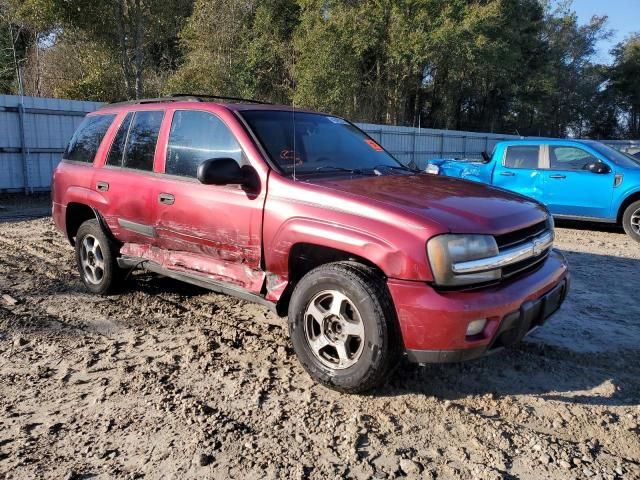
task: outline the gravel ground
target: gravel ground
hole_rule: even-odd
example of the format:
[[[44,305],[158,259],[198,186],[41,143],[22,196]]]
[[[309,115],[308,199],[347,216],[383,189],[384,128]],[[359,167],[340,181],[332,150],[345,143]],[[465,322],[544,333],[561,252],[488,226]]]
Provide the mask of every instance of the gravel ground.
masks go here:
[[[73,264],[73,251],[48,218],[15,221],[0,222],[0,478],[314,478],[430,478],[499,479],[640,478],[640,341],[640,247],[616,230],[558,229],[558,247],[566,252],[572,268],[573,290],[559,314],[520,346],[467,364],[419,367],[403,364],[385,386],[362,397],[343,395],[314,384],[298,364],[287,338],[285,323],[264,308],[142,272],[133,275],[122,295],[95,297],[84,292]]]

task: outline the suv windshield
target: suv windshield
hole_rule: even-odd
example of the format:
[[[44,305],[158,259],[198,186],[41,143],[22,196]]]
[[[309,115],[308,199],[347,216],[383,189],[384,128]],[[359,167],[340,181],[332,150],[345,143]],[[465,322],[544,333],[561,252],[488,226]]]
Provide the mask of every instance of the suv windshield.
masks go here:
[[[266,150],[269,156],[286,174],[339,173],[380,175],[384,173],[412,171],[399,163],[363,132],[345,120],[337,117],[319,114],[288,111],[268,111],[245,111],[241,114]]]
[[[609,160],[613,162],[617,165],[624,168],[640,168],[640,161],[634,159],[629,156],[618,151],[613,148],[598,142],[585,142],[592,148]]]

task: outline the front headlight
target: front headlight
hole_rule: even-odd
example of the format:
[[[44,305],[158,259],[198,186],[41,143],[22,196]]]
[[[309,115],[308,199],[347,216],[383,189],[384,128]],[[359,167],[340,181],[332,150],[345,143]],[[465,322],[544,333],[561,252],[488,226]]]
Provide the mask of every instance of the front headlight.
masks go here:
[[[467,235],[448,234],[435,237],[427,242],[427,253],[436,284],[442,286],[460,286],[497,280],[501,279],[501,268],[492,270],[467,274],[455,274],[451,266],[456,263],[493,257],[499,254],[498,246],[493,236],[487,235]]]
[[[546,225],[548,230],[552,235],[555,240],[555,224],[553,216],[549,213],[546,221]]]
[[[440,171],[440,169],[438,165],[430,164],[428,164],[425,169],[424,171],[427,173],[435,175],[438,175]]]

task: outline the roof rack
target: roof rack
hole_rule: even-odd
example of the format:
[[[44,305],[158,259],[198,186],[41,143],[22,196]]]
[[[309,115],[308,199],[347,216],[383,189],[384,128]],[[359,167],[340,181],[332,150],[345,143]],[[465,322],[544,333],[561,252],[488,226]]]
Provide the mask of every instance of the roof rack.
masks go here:
[[[173,93],[166,97],[139,99],[112,103],[104,105],[104,107],[120,106],[155,103],[166,103],[186,101],[199,102],[205,101],[205,99],[214,99],[225,100],[240,103],[271,104],[272,103],[250,99],[246,99],[238,97],[232,97],[215,95],[197,94]]]
[[[239,97],[225,96],[215,95],[197,94],[173,93],[169,95],[169,98],[175,98],[179,99],[188,98],[192,98],[198,101],[202,101],[202,99],[216,99],[227,100],[240,103],[245,103],[264,104],[271,105],[271,102],[261,101],[253,99],[248,99]]]

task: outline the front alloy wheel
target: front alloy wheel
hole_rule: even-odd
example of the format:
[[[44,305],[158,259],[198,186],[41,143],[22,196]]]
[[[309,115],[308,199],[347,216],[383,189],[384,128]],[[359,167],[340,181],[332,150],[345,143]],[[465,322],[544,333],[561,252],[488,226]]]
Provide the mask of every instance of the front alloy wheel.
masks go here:
[[[624,229],[627,234],[636,241],[640,242],[640,201],[636,201],[628,206],[623,214],[622,223]]]
[[[398,358],[399,344],[395,313],[384,278],[381,273],[367,266],[351,261],[324,264],[309,272],[296,284],[289,306],[289,333],[299,361],[313,379],[329,387],[340,391],[354,393],[370,389],[382,383]]]
[[[316,295],[308,305],[305,314],[305,335],[310,348],[317,359],[329,368],[344,369],[354,365],[360,358],[365,343],[364,326],[360,314],[351,300],[337,290],[327,290]]]

